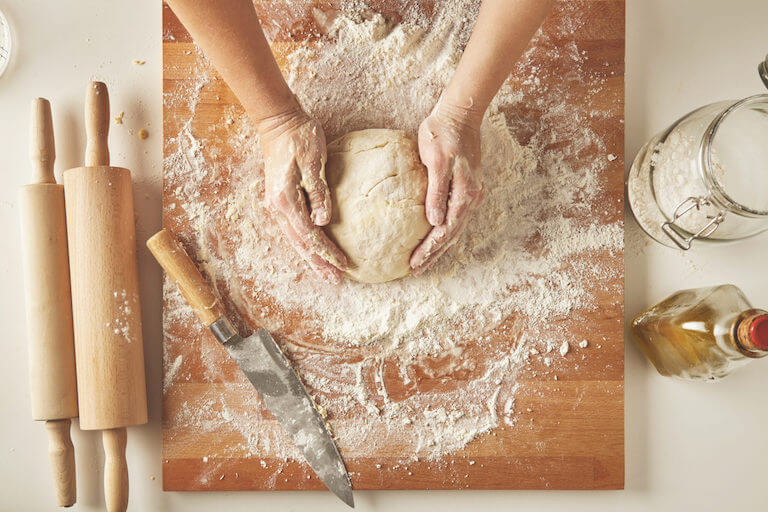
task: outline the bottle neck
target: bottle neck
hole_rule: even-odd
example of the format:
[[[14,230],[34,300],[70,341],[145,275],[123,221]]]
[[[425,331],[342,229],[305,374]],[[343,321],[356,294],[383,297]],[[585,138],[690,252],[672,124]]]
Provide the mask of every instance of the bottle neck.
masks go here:
[[[754,357],[761,357],[768,354],[768,311],[757,309],[750,309],[739,315],[734,323],[734,340],[738,348],[743,352],[747,352]]]

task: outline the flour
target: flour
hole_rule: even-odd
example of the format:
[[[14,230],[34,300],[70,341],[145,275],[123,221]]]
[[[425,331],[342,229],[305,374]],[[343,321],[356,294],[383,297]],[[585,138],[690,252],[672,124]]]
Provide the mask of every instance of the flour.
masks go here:
[[[164,372],[163,387],[164,393],[170,386],[174,381],[178,373],[180,368],[183,361],[183,356],[179,355],[173,361],[170,366],[166,367]]]
[[[698,148],[699,140],[693,136],[681,131],[674,131],[665,141],[657,146],[651,158],[651,162],[657,170],[653,173],[654,189],[659,192],[658,196],[659,206],[666,215],[672,218],[679,205],[689,197],[707,197],[709,193],[699,170],[696,155]],[[690,231],[697,232],[707,221],[706,214],[700,210],[695,210],[678,220],[678,224]]]
[[[649,143],[646,161],[642,166],[637,162],[628,182],[628,192],[634,213],[644,229],[655,238],[661,240],[668,240],[661,228],[662,223],[674,219],[676,213],[682,213],[682,204],[692,198],[709,198],[711,194],[700,169],[698,154],[701,134],[708,125],[707,120],[698,120],[673,131],[661,141],[656,137]],[[690,209],[676,220],[675,224],[690,233],[696,233],[710,222],[711,218],[717,215],[718,207],[704,205],[699,208]],[[724,170],[720,164],[717,152],[713,151],[713,175],[718,179],[722,177]]]
[[[588,79],[581,67],[585,59],[572,42],[554,42],[538,35],[535,48],[558,53],[568,71],[565,76],[549,76],[537,66],[533,49],[517,65],[515,75],[523,85],[505,84],[482,123],[482,178],[487,195],[456,245],[425,275],[374,286],[348,281],[334,287],[316,277],[286,243],[262,203],[263,183],[257,137],[242,111],[228,111],[225,125],[234,156],[225,156],[188,122],[168,142],[171,152],[164,161],[166,188],[174,196],[165,211],[189,220],[194,228],[178,232],[212,283],[252,325],[262,325],[275,335],[327,418],[343,456],[370,455],[379,447],[396,446],[403,457],[436,459],[461,449],[476,437],[501,425],[515,425],[514,396],[518,389],[517,376],[531,357],[553,364],[546,354],[572,336],[554,323],[577,310],[593,309],[592,286],[610,276],[599,260],[579,259],[577,255],[599,251],[613,254],[623,249],[623,225],[619,222],[583,222],[602,191],[601,178],[607,159],[577,158],[587,150],[605,153],[604,143],[590,128],[591,113],[567,103],[568,86]],[[442,2],[431,20],[415,11],[396,25],[381,15],[361,10],[313,14],[325,35],[319,41],[301,45],[287,56],[285,75],[303,106],[322,123],[329,140],[352,130],[376,127],[402,129],[414,134],[451,76],[470,33],[478,1]],[[240,383],[215,396],[188,401],[169,423],[238,432],[244,441],[213,456],[243,452],[258,457],[299,458],[297,451],[274,424],[241,411],[243,407],[261,407],[257,402],[233,405]],[[193,114],[211,71],[200,56],[196,80],[187,91],[166,97],[166,102],[186,101]],[[166,333],[175,322],[196,322],[177,290],[166,285]],[[219,354],[201,353],[205,374],[215,380],[222,363]],[[528,105],[541,112],[532,119],[521,116]],[[584,22],[564,17],[566,25]],[[203,199],[202,191],[213,192],[212,199]],[[563,26],[560,37],[573,29]]]
[[[641,150],[632,166],[628,180],[628,196],[634,215],[645,231],[657,240],[671,246],[672,241],[662,227],[666,222],[674,221],[675,230],[684,238],[698,233],[708,226],[713,227],[713,219],[719,219],[715,231],[708,231],[706,238],[717,240],[733,240],[759,232],[761,220],[728,213],[733,208],[724,195],[732,197],[735,192],[745,198],[759,191],[755,197],[763,198],[761,185],[744,176],[744,166],[751,172],[754,167],[749,159],[754,157],[754,162],[764,161],[758,155],[766,145],[761,142],[756,144],[757,154],[749,148],[749,135],[762,132],[750,123],[751,115],[748,110],[746,116],[737,115],[720,125],[729,129],[718,129],[711,142],[707,143],[710,124],[729,106],[731,102],[720,102],[698,109],[679,120],[667,130],[653,137]]]
[[[127,343],[131,343],[136,336],[131,327],[132,311],[138,307],[139,300],[137,295],[133,294],[129,297],[125,288],[118,291],[113,291],[112,295],[117,314],[112,320],[105,323],[105,327],[109,328],[114,335],[121,336]]]

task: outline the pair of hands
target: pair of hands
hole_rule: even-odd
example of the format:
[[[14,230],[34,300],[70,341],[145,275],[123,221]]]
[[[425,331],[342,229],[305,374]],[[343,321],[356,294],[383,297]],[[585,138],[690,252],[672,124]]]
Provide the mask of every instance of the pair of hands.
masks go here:
[[[341,282],[341,272],[349,266],[346,256],[327,236],[321,227],[330,223],[332,206],[325,178],[326,142],[322,127],[296,104],[293,108],[282,114],[264,120],[258,125],[265,162],[265,200],[272,210],[281,229],[295,249],[321,277],[332,282]],[[483,114],[472,108],[453,105],[441,98],[431,113],[420,125],[418,139],[420,156],[428,171],[428,188],[425,207],[427,219],[433,228],[412,254],[410,261],[413,273],[417,275],[427,270],[458,238],[483,196],[482,186],[478,175],[480,167],[480,125]]]

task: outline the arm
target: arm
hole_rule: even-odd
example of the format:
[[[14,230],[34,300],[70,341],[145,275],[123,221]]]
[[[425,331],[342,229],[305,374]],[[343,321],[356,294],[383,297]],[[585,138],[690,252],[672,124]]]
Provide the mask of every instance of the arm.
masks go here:
[[[552,8],[553,0],[483,0],[473,33],[451,80],[431,113],[420,126],[418,139],[421,158],[428,170],[429,182],[426,203],[426,218],[434,227],[411,257],[411,266],[417,275],[431,266],[457,239],[483,195],[479,177],[480,165],[480,128],[483,116],[491,101],[543,20]]]
[[[167,0],[170,6],[235,94],[255,124],[259,133],[265,164],[265,199],[275,213],[278,225],[294,247],[313,269],[328,280],[340,280],[340,270],[346,267],[346,257],[327,237],[320,227],[327,224],[331,217],[330,196],[325,178],[326,147],[323,128],[305,113],[295,98],[283,77],[266,40],[251,0]]]

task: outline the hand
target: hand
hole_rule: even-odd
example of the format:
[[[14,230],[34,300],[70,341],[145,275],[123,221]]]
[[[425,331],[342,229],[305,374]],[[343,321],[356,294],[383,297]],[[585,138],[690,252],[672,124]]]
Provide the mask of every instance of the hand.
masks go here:
[[[330,195],[325,177],[326,147],[325,135],[319,123],[312,119],[297,105],[284,113],[262,120],[258,125],[265,165],[265,199],[269,207],[275,211],[278,225],[296,250],[320,276],[329,281],[337,283],[341,281],[341,271],[347,268],[347,257],[327,236],[320,227],[329,224],[331,217],[331,204]]]
[[[483,112],[472,108],[452,105],[441,97],[431,114],[420,124],[418,139],[420,156],[428,171],[428,187],[425,206],[427,219],[433,228],[411,255],[410,264],[415,276],[425,271],[456,242],[460,233],[464,230],[471,215],[481,201],[484,195],[479,175],[480,167],[480,128]]]

